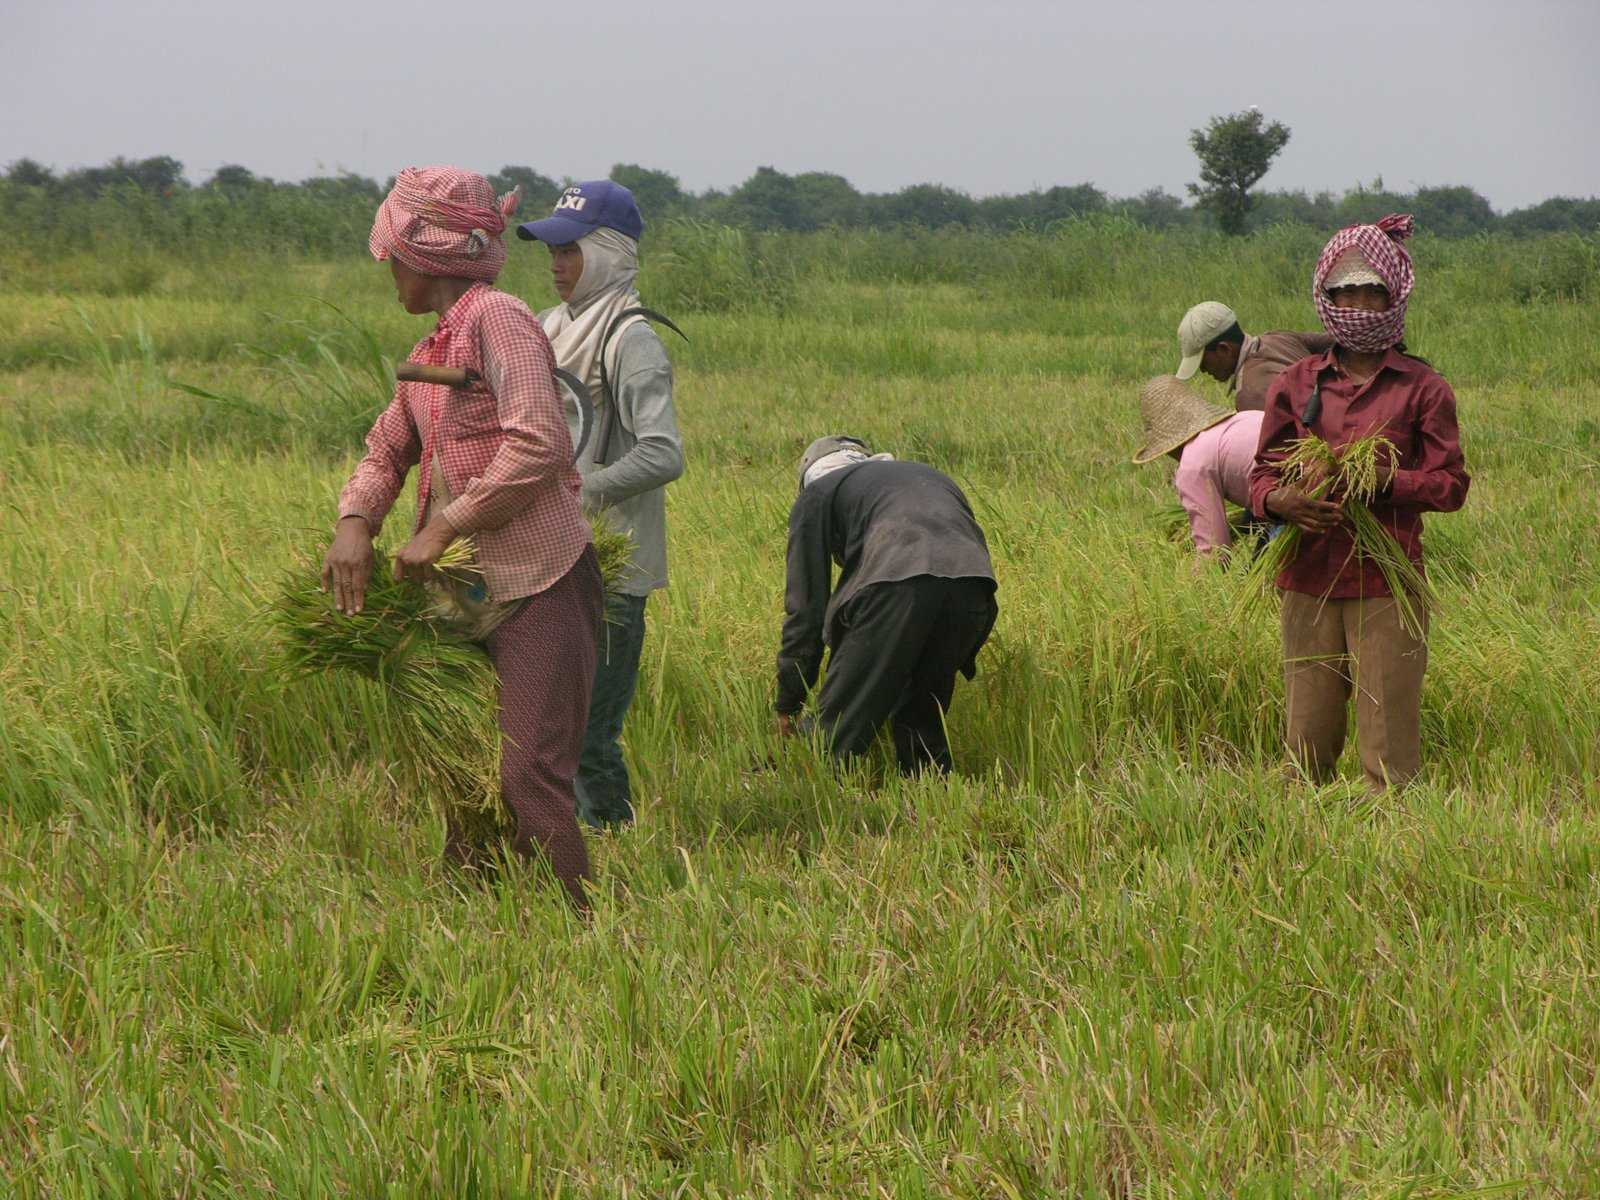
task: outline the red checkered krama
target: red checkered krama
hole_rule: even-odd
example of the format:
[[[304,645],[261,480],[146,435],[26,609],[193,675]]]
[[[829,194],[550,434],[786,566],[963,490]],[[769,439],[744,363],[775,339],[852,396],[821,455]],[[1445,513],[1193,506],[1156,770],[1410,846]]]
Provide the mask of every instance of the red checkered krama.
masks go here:
[[[437,452],[452,500],[441,513],[460,534],[473,536],[491,600],[499,602],[536,594],[562,578],[592,539],[578,502],[580,481],[553,371],[554,359],[540,323],[521,300],[480,283],[470,287],[412,352],[410,361],[469,368],[482,378],[465,388],[402,382],[367,436],[367,452],[340,495],[339,517],[362,516],[375,536],[403,487],[407,472],[419,462],[432,463]],[[431,470],[419,472],[417,523],[426,514]]]
[[[1414,270],[1410,256],[1399,243],[1413,233],[1413,218],[1408,214],[1390,214],[1374,225],[1349,226],[1335,234],[1323,249],[1313,277],[1313,300],[1324,328],[1344,347],[1360,352],[1378,353],[1396,345],[1403,339],[1406,305],[1414,283]],[[1384,282],[1390,298],[1390,307],[1382,312],[1334,307],[1322,284],[1337,261],[1350,248],[1355,248]]]
[[[428,275],[461,277],[493,282],[503,267],[508,253],[501,236],[521,197],[517,190],[497,198],[488,181],[480,174],[449,166],[405,167],[379,208],[369,238],[369,250],[379,262],[393,256],[412,269]]]

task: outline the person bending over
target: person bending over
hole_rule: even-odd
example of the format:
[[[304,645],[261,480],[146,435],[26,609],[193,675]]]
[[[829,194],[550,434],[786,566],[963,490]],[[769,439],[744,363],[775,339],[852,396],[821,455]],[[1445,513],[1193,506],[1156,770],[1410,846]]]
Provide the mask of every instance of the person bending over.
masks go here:
[[[1231,545],[1235,531],[1228,518],[1227,501],[1247,509],[1249,497],[1249,475],[1255,459],[1262,419],[1261,412],[1248,411],[1232,413],[1208,403],[1175,376],[1161,375],[1150,380],[1141,391],[1141,414],[1145,444],[1132,457],[1133,464],[1147,464],[1166,454],[1178,462],[1172,482],[1189,521],[1194,547],[1201,555],[1210,555]]]
[[[1175,377],[1186,382],[1200,371],[1227,385],[1229,392],[1235,394],[1237,411],[1261,411],[1271,382],[1289,366],[1309,355],[1326,351],[1334,342],[1329,334],[1286,331],[1272,331],[1253,336],[1244,333],[1233,310],[1219,301],[1206,301],[1191,308],[1183,317],[1178,330],[1181,358]]]
[[[776,709],[780,734],[799,732],[798,716],[818,676],[825,645],[831,648],[827,674],[817,698],[816,723],[835,757],[845,759],[866,752],[882,724],[891,721],[898,768],[907,775],[929,768],[948,773],[952,765],[944,724],[958,670],[973,678],[976,654],[988,637],[997,615],[995,579],[983,534],[962,491],[947,476],[929,466],[873,454],[861,439],[834,435],[813,441],[801,460],[799,493],[789,518],[784,622],[777,665]]]

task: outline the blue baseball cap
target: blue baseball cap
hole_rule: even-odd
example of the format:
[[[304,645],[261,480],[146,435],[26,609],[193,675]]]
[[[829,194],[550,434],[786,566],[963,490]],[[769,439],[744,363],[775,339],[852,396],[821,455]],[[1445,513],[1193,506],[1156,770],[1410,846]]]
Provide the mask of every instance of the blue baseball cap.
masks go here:
[[[642,234],[643,221],[630,189],[609,180],[599,180],[580,183],[566,189],[558,199],[551,216],[519,225],[516,233],[523,240],[537,240],[553,246],[574,243],[601,226],[611,228],[637,241]]]

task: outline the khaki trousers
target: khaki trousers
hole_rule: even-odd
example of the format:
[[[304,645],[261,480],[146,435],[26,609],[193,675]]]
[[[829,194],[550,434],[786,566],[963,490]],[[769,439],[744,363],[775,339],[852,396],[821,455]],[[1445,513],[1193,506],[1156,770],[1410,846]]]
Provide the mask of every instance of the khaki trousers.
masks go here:
[[[1348,703],[1354,692],[1359,752],[1365,777],[1374,790],[1403,786],[1420,770],[1420,716],[1421,687],[1427,659],[1426,640],[1412,637],[1403,627],[1394,598],[1328,599],[1285,590],[1282,594],[1281,622],[1286,694],[1286,742],[1291,761],[1309,778],[1319,782],[1331,776],[1345,741]]]

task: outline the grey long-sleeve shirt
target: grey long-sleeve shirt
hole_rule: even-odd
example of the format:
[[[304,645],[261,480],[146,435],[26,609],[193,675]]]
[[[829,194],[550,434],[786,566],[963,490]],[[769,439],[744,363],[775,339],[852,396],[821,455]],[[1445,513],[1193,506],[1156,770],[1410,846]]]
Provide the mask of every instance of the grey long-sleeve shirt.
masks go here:
[[[919,577],[995,579],[985,539],[963,492],[952,480],[932,467],[907,461],[866,461],[834,471],[802,490],[790,513],[786,571],[785,618],[778,658],[777,712],[798,712],[819,673],[825,644],[835,645],[838,615],[865,586]],[[841,567],[837,588],[832,586],[832,566]]]
[[[665,485],[680,477],[685,466],[673,401],[673,370],[659,336],[648,323],[640,320],[616,335],[617,356],[613,387],[617,407],[610,447],[604,462],[595,461],[609,397],[597,397],[597,429],[578,466],[582,481],[582,503],[587,512],[605,510],[613,524],[631,537],[635,544],[631,568],[618,590],[639,597],[667,584]]]

